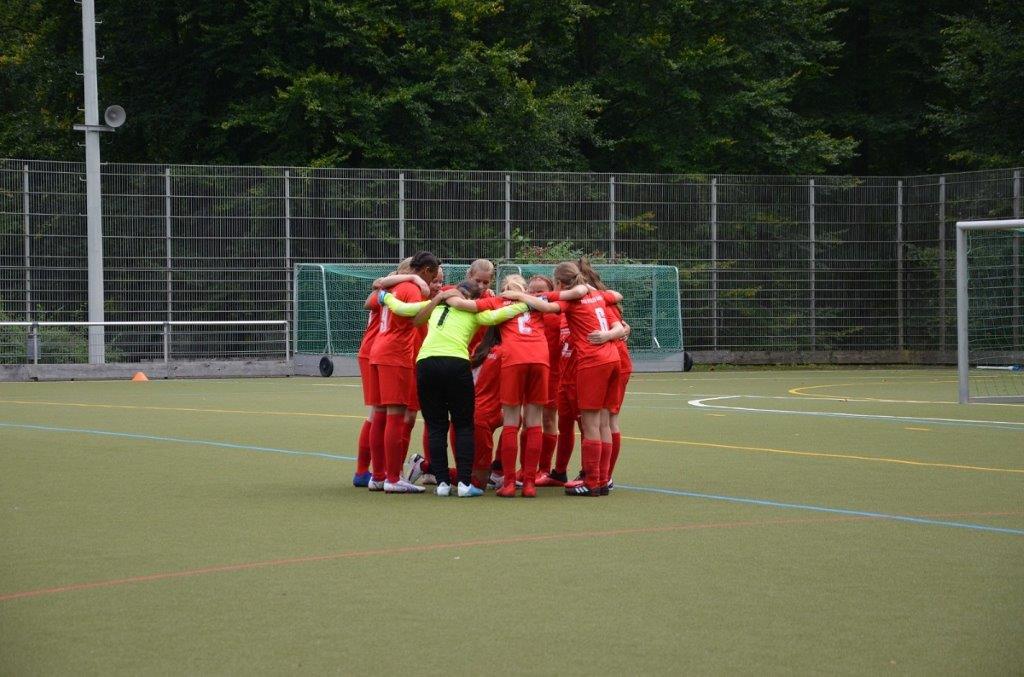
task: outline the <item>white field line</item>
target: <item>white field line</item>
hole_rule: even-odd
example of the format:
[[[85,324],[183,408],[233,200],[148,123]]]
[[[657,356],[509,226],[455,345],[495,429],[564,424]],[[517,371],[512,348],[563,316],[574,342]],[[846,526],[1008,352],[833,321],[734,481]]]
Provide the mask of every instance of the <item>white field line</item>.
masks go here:
[[[983,425],[1007,427],[1011,429],[1024,431],[1024,422],[930,417],[895,416],[891,415],[846,413],[840,412],[812,412],[749,407],[706,404],[707,402],[750,397],[754,399],[763,399],[757,396],[734,395],[720,396],[692,399],[688,401],[689,405],[700,408],[733,411],[827,417],[875,420],[884,420],[917,423],[927,423]],[[771,399],[788,399],[783,397]],[[790,399],[806,399],[796,397]]]

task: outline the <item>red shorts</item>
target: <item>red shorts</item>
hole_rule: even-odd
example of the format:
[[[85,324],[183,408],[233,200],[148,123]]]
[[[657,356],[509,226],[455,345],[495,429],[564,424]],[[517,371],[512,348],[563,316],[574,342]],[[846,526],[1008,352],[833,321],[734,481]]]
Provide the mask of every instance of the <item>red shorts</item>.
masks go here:
[[[615,406],[619,391],[620,367],[619,362],[615,362],[577,370],[577,390],[578,406],[581,411],[588,411],[604,409],[610,409]]]
[[[560,377],[561,375],[559,370],[549,370],[548,387],[548,399],[545,406],[549,408],[557,408],[558,395],[560,384]]]
[[[621,371],[619,377],[619,389],[614,406],[609,409],[610,413],[615,414],[619,414],[625,397],[627,385],[633,371],[629,370],[630,371]]]
[[[412,411],[420,411],[421,407],[418,392],[418,385],[416,369],[414,367],[411,371],[411,382],[407,408]]]
[[[576,394],[576,387],[575,383],[566,383],[562,382],[559,388],[557,402],[558,415],[559,419],[579,419],[579,411]]]
[[[414,402],[418,409],[418,399],[414,400],[416,384],[413,368],[385,365],[371,365],[380,407],[390,405],[411,408]]]
[[[500,378],[500,398],[502,405],[511,406],[526,404],[544,405],[549,401],[548,388],[549,367],[545,364],[534,363],[508,366],[502,366]]]
[[[379,393],[376,380],[373,377],[373,372],[368,358],[360,357],[358,362],[363,394],[364,404],[368,406],[380,406]]]
[[[503,426],[503,413],[500,406],[483,410],[477,408],[474,412],[474,426],[480,428],[488,428],[491,432]]]

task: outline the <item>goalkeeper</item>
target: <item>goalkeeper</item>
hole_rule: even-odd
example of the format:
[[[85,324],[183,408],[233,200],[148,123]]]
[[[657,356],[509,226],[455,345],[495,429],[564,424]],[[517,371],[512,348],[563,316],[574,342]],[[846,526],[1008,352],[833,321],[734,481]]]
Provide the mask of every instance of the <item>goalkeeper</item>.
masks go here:
[[[421,409],[428,430],[430,454],[430,472],[438,479],[437,496],[448,496],[451,492],[448,469],[447,440],[450,419],[455,432],[455,457],[458,481],[457,494],[461,497],[480,496],[483,491],[471,484],[474,455],[474,386],[469,357],[468,344],[480,326],[500,324],[528,310],[526,303],[519,303],[493,310],[477,312],[475,304],[466,301],[478,298],[482,289],[474,280],[464,280],[456,288],[441,292],[428,302],[405,303],[386,292],[380,292],[380,302],[397,315],[414,318],[415,325],[428,324],[428,332],[417,357],[416,369],[418,391]]]

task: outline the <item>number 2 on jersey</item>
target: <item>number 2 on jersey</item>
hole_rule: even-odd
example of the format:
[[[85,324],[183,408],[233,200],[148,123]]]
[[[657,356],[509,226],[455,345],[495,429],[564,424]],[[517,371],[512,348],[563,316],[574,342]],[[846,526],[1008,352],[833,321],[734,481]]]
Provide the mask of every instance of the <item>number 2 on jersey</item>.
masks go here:
[[[529,311],[526,311],[517,317],[519,333],[522,334],[532,334],[533,328],[528,325],[531,318]]]

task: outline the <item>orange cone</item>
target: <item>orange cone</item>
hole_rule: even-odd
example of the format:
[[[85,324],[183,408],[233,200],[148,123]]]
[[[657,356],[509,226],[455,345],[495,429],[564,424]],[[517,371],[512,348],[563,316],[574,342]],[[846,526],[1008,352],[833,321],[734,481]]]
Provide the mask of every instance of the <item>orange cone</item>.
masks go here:
[[[148,381],[148,378],[143,372],[139,371],[132,376],[131,381]]]

